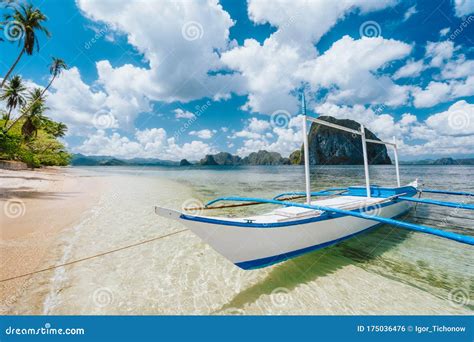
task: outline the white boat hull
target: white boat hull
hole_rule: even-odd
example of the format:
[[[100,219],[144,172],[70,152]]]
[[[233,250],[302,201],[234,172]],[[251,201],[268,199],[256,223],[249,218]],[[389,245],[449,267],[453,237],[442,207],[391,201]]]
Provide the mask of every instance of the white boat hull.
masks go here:
[[[269,214],[255,217],[256,221],[248,222],[248,218],[239,219],[189,215],[172,210],[157,207],[157,213],[162,216],[177,219],[218,252],[236,265],[244,269],[250,269],[264,267],[302,254],[334,244],[378,225],[376,221],[344,215],[321,215],[314,211],[308,211],[297,217],[278,220],[274,217],[282,217]],[[386,201],[367,208],[366,212],[380,217],[391,218],[401,216],[411,208],[412,203],[403,201]],[[285,208],[280,210],[292,210],[292,208]],[[347,202],[349,197],[342,198]],[[358,201],[362,200],[359,196]]]
[[[353,236],[379,224],[375,221],[347,216],[305,223],[301,223],[280,227],[265,227],[261,228],[234,226],[225,223],[221,224],[182,219],[182,223],[219,253],[238,266],[245,269],[264,267],[316,249],[322,248]],[[377,216],[392,218],[399,216],[407,212],[411,205],[406,202],[397,202],[380,208]]]

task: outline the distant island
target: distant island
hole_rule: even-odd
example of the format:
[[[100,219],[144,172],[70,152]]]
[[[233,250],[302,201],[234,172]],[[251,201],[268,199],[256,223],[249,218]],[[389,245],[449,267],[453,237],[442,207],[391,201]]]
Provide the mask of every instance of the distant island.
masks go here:
[[[217,154],[211,155],[207,155],[196,164],[206,166],[219,165],[286,165],[290,164],[289,158],[283,158],[280,153],[274,152],[269,152],[265,150],[261,150],[257,152],[254,152],[243,158],[236,155],[233,155],[227,152],[221,152]]]
[[[283,157],[280,153],[263,150],[251,153],[247,156],[243,157],[226,152],[220,152],[216,154],[209,154],[197,161],[189,161],[183,158],[180,162],[166,160],[147,158],[121,159],[108,156],[87,156],[80,154],[73,154],[71,164],[77,166],[180,166],[184,167],[201,166],[228,166],[251,165],[304,165],[303,146],[301,148],[293,152],[287,157]],[[312,123],[308,138],[310,149],[310,165],[363,165],[363,157],[360,136]],[[454,159],[449,157],[433,160],[429,159],[417,161],[401,161],[400,164],[407,165],[474,165],[474,158],[468,159]],[[388,154],[386,146],[379,144],[367,144],[367,150],[370,164],[393,164]],[[359,129],[360,124],[355,121],[347,119],[338,119],[328,116],[323,116],[319,119],[354,129]],[[366,129],[367,139],[380,140],[374,133]]]
[[[311,126],[308,138],[309,146],[309,153],[310,165],[363,165],[363,158],[361,137],[345,131],[337,130],[333,128],[313,123]],[[392,164],[391,160],[387,153],[387,149],[385,145],[369,143],[367,146],[368,160],[371,165],[378,164]],[[329,116],[320,116],[318,119],[349,128],[355,130],[360,130],[360,123],[349,119],[339,119]],[[301,149],[293,152],[289,157],[291,164],[304,164],[303,151],[303,146]],[[380,140],[374,133],[365,128],[366,139]]]
[[[244,158],[225,152],[221,152],[214,155],[207,155],[199,161],[193,162],[183,159],[179,162],[166,160],[141,158],[127,159],[120,159],[109,156],[87,156],[80,154],[74,154],[71,161],[71,165],[76,166],[219,166],[228,165],[232,166],[243,165],[289,165],[289,158],[283,158],[279,153],[266,151],[252,152],[249,156]]]
[[[71,165],[76,166],[178,166],[179,162],[148,158],[119,159],[114,157],[108,156],[86,156],[82,154],[73,154],[71,162]]]
[[[474,165],[474,158],[455,159],[450,157],[445,157],[447,158],[433,159],[429,159],[414,161],[400,161],[401,166],[402,165]]]

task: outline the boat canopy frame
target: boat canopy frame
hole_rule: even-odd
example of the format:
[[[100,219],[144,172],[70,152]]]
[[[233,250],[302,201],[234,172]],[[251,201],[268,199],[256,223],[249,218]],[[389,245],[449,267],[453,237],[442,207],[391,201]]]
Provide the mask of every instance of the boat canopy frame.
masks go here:
[[[245,202],[249,205],[260,204],[269,204],[318,210],[330,216],[336,214],[374,221],[384,224],[388,224],[396,227],[433,235],[474,246],[474,237],[455,233],[421,225],[368,214],[360,210],[346,210],[339,208],[324,206],[311,202],[311,196],[338,196],[353,195],[371,198],[372,190],[375,197],[387,201],[397,202],[402,201],[411,202],[469,210],[474,210],[474,205],[466,202],[450,202],[431,199],[423,199],[409,196],[419,193],[421,197],[422,192],[450,195],[466,196],[474,199],[474,193],[463,191],[457,192],[439,189],[419,189],[410,185],[401,188],[397,147],[395,136],[392,142],[388,142],[366,138],[364,125],[360,124],[360,131],[315,118],[306,115],[306,106],[303,92],[301,99],[301,110],[304,117],[303,124],[304,141],[303,139],[306,192],[284,192],[270,199],[243,197],[220,197],[210,201],[200,208],[185,208],[185,210],[204,209],[218,209],[237,205],[215,207],[211,205],[221,201],[240,202]],[[334,188],[312,192],[310,188],[309,151],[307,121],[320,124],[361,136],[364,161],[365,189],[360,187]],[[374,143],[392,146],[394,150],[397,186],[396,188],[383,188],[375,185],[371,186],[368,166],[367,143]],[[289,202],[287,198],[281,197],[288,196],[306,197],[306,203]],[[181,217],[196,218],[197,216],[181,214]],[[248,226],[254,226],[249,221]]]
[[[381,144],[386,146],[390,146],[393,148],[396,173],[396,177],[397,187],[401,187],[397,145],[395,136],[393,138],[393,142],[388,142],[379,140],[369,139],[366,138],[365,128],[363,124],[360,125],[360,130],[356,130],[309,116],[306,113],[306,107],[304,91],[301,96],[301,111],[304,118],[303,121],[303,141],[304,159],[306,200],[307,205],[311,203],[310,167],[309,153],[308,130],[307,121],[315,123],[361,136],[362,147],[363,151],[364,169],[366,193],[368,198],[371,198],[371,192],[369,166],[367,148],[367,143]]]

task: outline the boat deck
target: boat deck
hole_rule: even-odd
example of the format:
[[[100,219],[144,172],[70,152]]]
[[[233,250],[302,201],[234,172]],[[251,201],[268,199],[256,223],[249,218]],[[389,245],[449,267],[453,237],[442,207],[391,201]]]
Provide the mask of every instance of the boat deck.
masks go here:
[[[304,208],[294,207],[281,207],[264,214],[238,218],[225,218],[225,220],[236,222],[268,223],[273,223],[291,221],[297,219],[315,217],[321,215],[322,211]],[[319,199],[311,202],[312,205],[317,205],[348,210],[356,209],[378,204],[386,201],[386,198],[370,198],[358,196],[338,196],[336,197]]]

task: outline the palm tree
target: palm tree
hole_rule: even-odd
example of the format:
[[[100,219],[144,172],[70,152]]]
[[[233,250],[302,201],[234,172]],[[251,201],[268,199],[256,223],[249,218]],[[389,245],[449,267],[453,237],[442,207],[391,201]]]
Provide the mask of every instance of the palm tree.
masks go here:
[[[52,135],[56,138],[63,138],[66,134],[68,129],[67,125],[61,122],[58,122],[55,128],[54,132],[52,132]]]
[[[5,128],[11,116],[12,110],[18,107],[22,107],[26,101],[24,95],[23,95],[26,90],[26,88],[23,84],[21,77],[18,74],[11,79],[6,87],[0,96],[0,100],[6,101],[6,107],[8,111],[5,118],[4,127]]]
[[[36,88],[30,92],[29,99],[30,104],[26,109],[25,107],[26,112],[19,117],[25,117],[26,119],[22,126],[21,131],[26,140],[30,140],[33,136],[36,137],[38,129],[40,129],[48,119],[44,115],[44,113],[47,108],[44,103],[43,90],[40,88]],[[17,119],[15,122],[19,120]]]
[[[55,79],[61,74],[62,70],[67,69],[67,65],[63,60],[59,58],[53,57],[53,60],[50,66],[50,72],[52,76],[49,83],[48,84],[41,92],[38,96],[34,97],[37,99],[44,100],[44,96],[46,92],[50,87]],[[10,125],[6,131],[7,133],[13,125],[24,116],[28,114],[30,108],[26,108],[20,116]],[[29,106],[33,106],[35,103],[30,101]]]
[[[32,55],[36,47],[37,52],[39,49],[39,44],[37,32],[41,32],[45,33],[47,37],[51,37],[49,31],[43,26],[43,22],[47,21],[47,17],[37,8],[35,8],[30,4],[27,5],[23,4],[19,4],[14,10],[12,14],[5,15],[5,20],[17,22],[23,31],[24,30],[22,37],[19,41],[19,44],[22,44],[22,48],[17,58],[6,74],[0,86],[1,89],[20,60],[24,53],[28,55]]]
[[[64,137],[67,131],[67,125],[61,122],[56,122],[49,119],[46,119],[44,123],[43,127],[46,132],[56,138],[60,138]]]
[[[48,84],[44,90],[43,91],[43,95],[49,89],[53,82],[56,78],[58,76],[61,74],[62,70],[67,69],[68,67],[64,60],[60,59],[61,58],[52,57],[52,62],[50,66],[50,73],[52,76]]]
[[[56,138],[60,138],[64,137],[67,131],[67,125],[61,122],[56,122],[47,118],[46,118],[43,123],[42,128],[49,134],[53,137]],[[54,139],[37,153],[42,154],[49,150],[50,150],[54,151],[54,147],[59,145],[59,147],[63,147],[62,146],[56,139]]]

